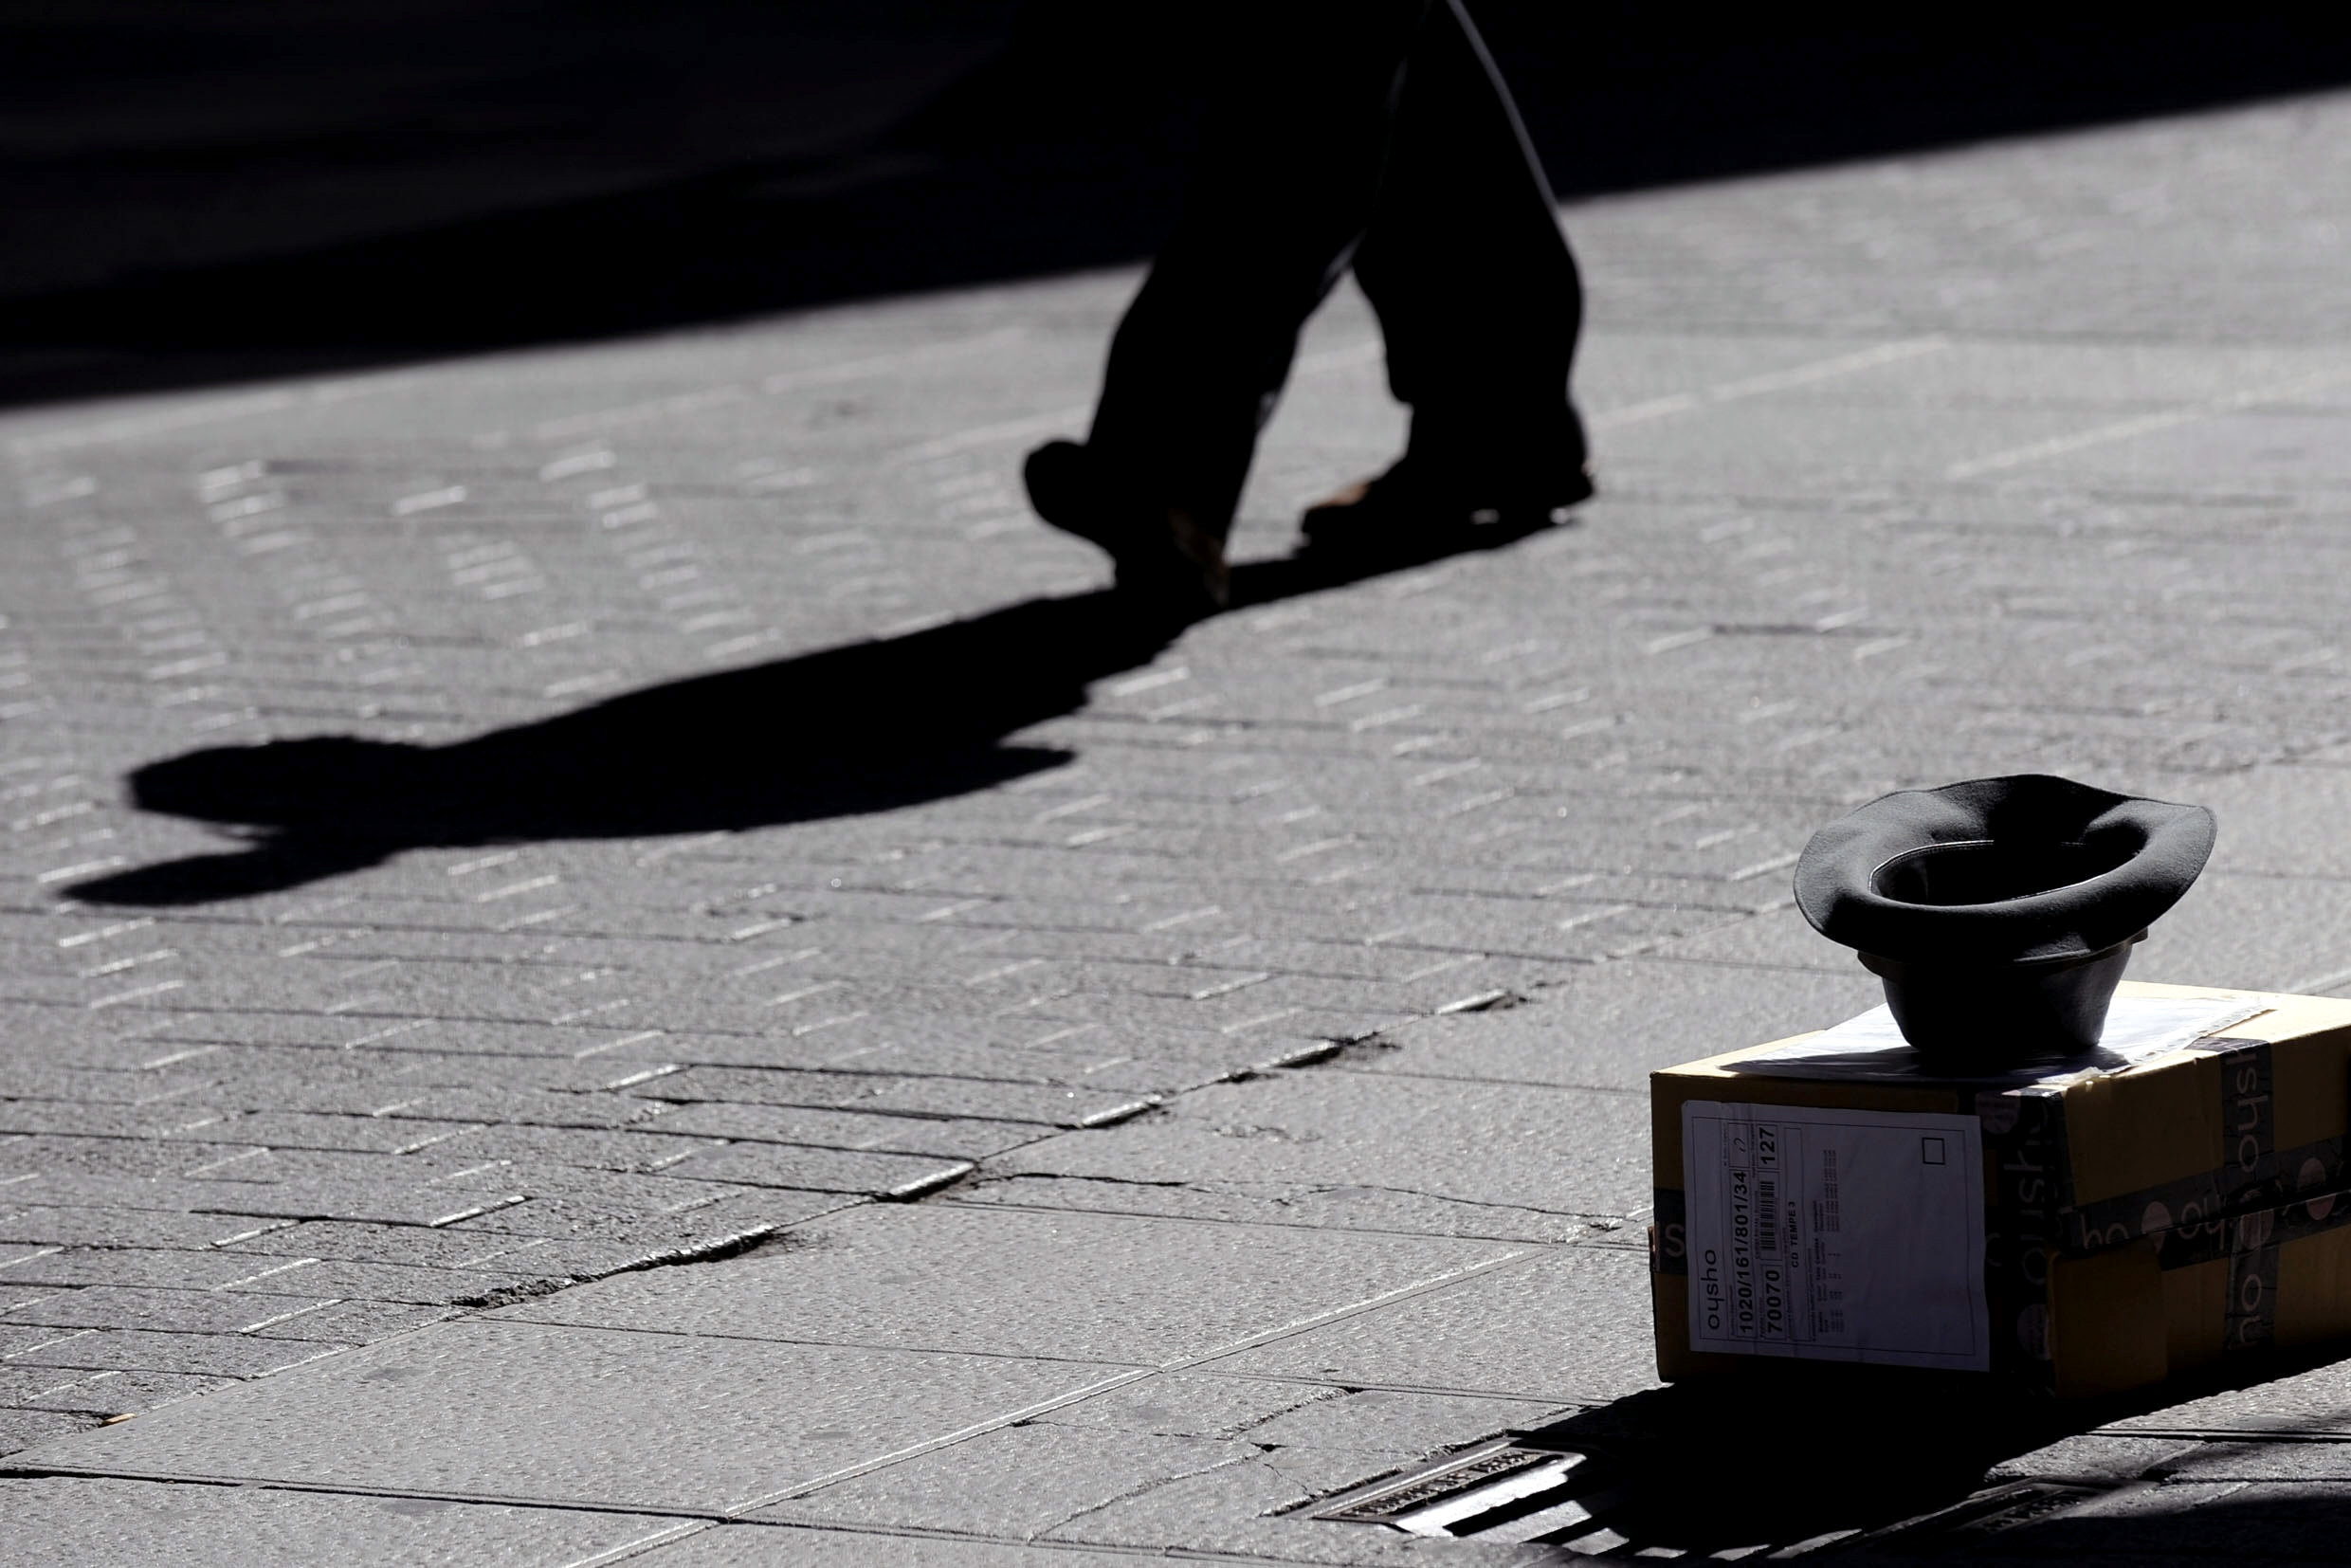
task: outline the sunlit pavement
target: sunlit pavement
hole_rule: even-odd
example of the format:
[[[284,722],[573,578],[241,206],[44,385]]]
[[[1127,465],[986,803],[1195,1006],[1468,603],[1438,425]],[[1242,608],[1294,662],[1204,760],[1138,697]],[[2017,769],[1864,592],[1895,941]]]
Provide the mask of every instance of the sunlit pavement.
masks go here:
[[[0,1332],[1,1561],[397,1559],[1009,1564],[1175,1548],[1250,1561],[1549,1561],[1544,1543],[1431,1541],[1279,1513],[1431,1453],[1648,1388],[1648,1070],[1841,1018],[1872,1000],[1868,979],[1793,913],[1787,872],[1813,826],[1888,787],[2039,770],[2215,808],[2215,866],[2135,960],[2135,977],[2351,994],[2351,677],[2341,647],[2351,486],[2350,96],[1581,204],[1566,214],[1593,295],[1582,372],[1604,495],[1551,534],[1332,587],[1264,572],[1264,595],[1169,641],[1103,635],[1103,563],[1027,516],[1014,475],[1028,445],[1076,430],[1130,272],[1050,280],[642,340],[6,414],[13,511],[0,536],[0,793],[9,830],[0,1011]],[[2351,1385],[2324,1366],[2010,1458],[2008,1479],[2059,1478],[2082,1497],[1999,1538],[2019,1552],[2308,1554],[2351,1472]],[[1245,511],[1243,556],[1280,557],[1302,502],[1386,459],[1398,437],[1367,311],[1347,296],[1318,320]],[[203,820],[125,805],[126,774],[191,752],[320,735],[467,752],[345,748],[305,772],[192,762]]]

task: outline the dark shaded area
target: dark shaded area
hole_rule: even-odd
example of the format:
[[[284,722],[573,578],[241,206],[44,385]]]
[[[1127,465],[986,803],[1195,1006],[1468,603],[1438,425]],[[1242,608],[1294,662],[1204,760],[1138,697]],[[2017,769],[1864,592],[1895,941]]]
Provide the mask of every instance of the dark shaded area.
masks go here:
[[[1862,1375],[1816,1363],[1789,1377],[1773,1369],[1752,1377],[1680,1384],[1635,1395],[1527,1435],[1524,1446],[1585,1453],[1573,1488],[1597,1522],[1642,1545],[1679,1548],[1695,1556],[1761,1544],[1779,1548],[1832,1532],[1879,1529],[1960,1503],[1981,1487],[1991,1468],[2097,1423],[2068,1407],[1948,1386],[1950,1381]],[[1695,1457],[1728,1446],[1737,1451],[1710,1464]]]
[[[1111,8],[1078,0],[823,0],[780,7],[741,0],[371,0],[323,9],[270,0],[196,8],[112,0],[94,9],[0,4],[0,173],[18,283],[0,283],[0,396],[23,402],[618,334],[1125,261],[1152,251],[1174,214],[1201,82],[1218,52],[1248,47],[1249,9],[1234,0]],[[2351,82],[2351,13],[2316,8],[2143,9],[2104,16],[2014,5],[1803,14],[1522,0],[1472,0],[1561,192],[1575,194],[1718,176],[2160,113]],[[118,199],[123,224],[172,235],[231,212],[215,255],[39,256],[81,242],[42,211]],[[306,212],[287,191],[374,177],[399,165],[381,224]]]
[[[943,626],[646,688],[548,719],[440,747],[330,736],[202,750],[141,766],[127,780],[137,808],[230,829],[243,848],[110,874],[65,889],[66,897],[105,904],[186,905],[278,891],[374,865],[412,848],[741,830],[893,809],[966,793],[1071,761],[1066,751],[1001,743],[1012,732],[1083,708],[1090,683],[1148,663],[1182,630],[1185,621],[1109,591],[1030,601]],[[1237,567],[1234,607],[1277,600],[1465,549],[1500,547],[1512,538],[1498,528],[1408,559],[1346,564],[1295,557]]]
[[[1963,1557],[1967,1560],[2171,1560],[2251,1556],[2264,1559],[2337,1559],[2351,1516],[2351,1486],[2286,1488],[2190,1511],[2151,1495],[2106,1518],[2043,1518],[2123,1488],[2148,1461],[2117,1451],[2103,1468],[2091,1457],[1995,1468],[2072,1436],[2225,1388],[2248,1387],[2335,1359],[2326,1353],[2258,1356],[2126,1397],[2060,1402],[1984,1380],[1816,1363],[1645,1391],[1524,1435],[1521,1447],[1585,1454],[1567,1489],[1593,1516],[1560,1539],[1605,1526],[1639,1548],[1671,1548],[1695,1558],[1759,1546],[1774,1549],[1861,1531],[1832,1553],[1838,1561]],[[2279,1427],[2283,1442],[2340,1425],[2350,1410]],[[1529,1513],[1557,1504],[1558,1493],[1533,1496],[1518,1506]],[[1478,1522],[1486,1530],[1509,1516],[1506,1508]],[[2147,1421],[2147,1435],[2178,1437]],[[2177,1478],[2196,1480],[2196,1468],[2183,1464]]]

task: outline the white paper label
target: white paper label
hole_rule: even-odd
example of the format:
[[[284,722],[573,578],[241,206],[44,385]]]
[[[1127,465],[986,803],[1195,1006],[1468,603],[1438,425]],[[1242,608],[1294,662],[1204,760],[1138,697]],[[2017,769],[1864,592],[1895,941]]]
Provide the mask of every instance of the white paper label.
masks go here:
[[[1682,1107],[1690,1337],[1693,1350],[1975,1370],[1988,1370],[1990,1347],[1984,1281],[1984,1196],[1979,1122],[1970,1116],[1689,1102]]]
[[[1742,1056],[1729,1066],[1733,1071],[1766,1072],[1773,1076],[1873,1080],[1979,1078],[1987,1081],[2041,1080],[2121,1070],[2196,1042],[2267,1011],[2265,1002],[2232,998],[2119,995],[2112,1001],[2100,1045],[2077,1059],[2014,1068],[1992,1068],[1977,1074],[1926,1066],[1900,1032],[1887,1007],[1881,1005],[1834,1027],[1774,1049]]]

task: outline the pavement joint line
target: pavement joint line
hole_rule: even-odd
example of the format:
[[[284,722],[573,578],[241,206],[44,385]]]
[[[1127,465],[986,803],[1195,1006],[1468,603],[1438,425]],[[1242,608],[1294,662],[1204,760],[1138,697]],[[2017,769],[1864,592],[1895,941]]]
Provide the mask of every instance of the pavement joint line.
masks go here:
[[[116,1480],[169,1486],[197,1486],[403,1501],[436,1502],[456,1505],[519,1508],[541,1512],[582,1513],[678,1522],[678,1529],[653,1538],[632,1541],[562,1564],[560,1568],[593,1568],[637,1556],[717,1527],[789,1532],[805,1531],[895,1540],[924,1540],[1006,1545],[1049,1552],[1261,1565],[1267,1568],[1299,1568],[1308,1559],[1221,1551],[1205,1547],[1160,1547],[1086,1542],[820,1521],[757,1519],[738,1512],[671,1505],[588,1503],[521,1494],[502,1494],[217,1476],[204,1473],[49,1468],[0,1459],[0,1477],[31,1480]]]
[[[1547,1255],[1551,1249],[1528,1249],[1458,1269],[1438,1278],[1422,1282],[1250,1336],[1212,1351],[1126,1372],[1090,1387],[1067,1393],[852,1466],[741,1505],[736,1512],[746,1512],[807,1494],[848,1479],[934,1452],[1147,1378],[1178,1373],[1364,1313],[1449,1285]]]
[[[1554,1079],[1523,1079],[1491,1075],[1422,1069],[1397,1066],[1356,1067],[1342,1060],[1331,1063],[1332,1069],[1370,1078],[1483,1084],[1504,1087],[1531,1087],[1643,1098],[1650,1092],[1648,1086],[1600,1084],[1572,1084]]]
[[[1161,1368],[1139,1367],[1084,1387],[902,1449],[764,1495],[728,1510],[735,1517],[822,1489],[826,1486],[954,1446],[1021,1422],[1032,1420],[1054,1410],[1157,1376]]]
[[[2134,1426],[2123,1422],[2098,1427],[2082,1435],[2093,1437],[2175,1439],[2233,1443],[2261,1443],[2338,1445],[2351,1442],[2351,1432],[2320,1429]]]
[[[1930,334],[1885,343],[1850,353],[1708,387],[1704,395],[1711,402],[1726,402],[1814,383],[1944,350],[1952,346],[1952,339],[1941,334]]]
[[[460,1307],[456,1315],[406,1332],[410,1336],[459,1322],[506,1327],[515,1324],[568,1332],[676,1339],[711,1339],[741,1343],[895,1352],[917,1356],[1041,1362],[1048,1364],[1117,1368],[1120,1377],[1152,1376],[1165,1369],[1155,1364],[1094,1357],[1040,1355],[1033,1352],[966,1348],[837,1338],[812,1340],[713,1330],[637,1326],[623,1327],[525,1317],[504,1318],[492,1315],[558,1296],[601,1280],[580,1280],[558,1289],[489,1307]],[[726,1258],[688,1258],[652,1267],[694,1267]],[[406,1335],[362,1346],[336,1346],[336,1354],[348,1349],[376,1349],[395,1342]],[[793,1226],[781,1227],[760,1240],[772,1240]],[[836,1218],[836,1212],[813,1218]]]
[[[1305,1568],[1310,1559],[1223,1551],[1210,1547],[1167,1548],[1125,1543],[1103,1543],[929,1529],[913,1525],[881,1525],[848,1522],[811,1520],[771,1520],[734,1516],[719,1522],[720,1526],[781,1531],[802,1530],[869,1538],[933,1541],[980,1544],[1001,1544],[1050,1552],[1100,1554],[1159,1560],[1207,1561],[1237,1564],[1247,1568]],[[1052,1527],[1058,1528],[1070,1522],[1064,1520]]]
[[[1027,1203],[1014,1199],[971,1199],[947,1193],[936,1194],[931,1201],[979,1212],[1018,1212],[1050,1216],[1082,1213],[1177,1224],[1249,1229],[1289,1229],[1322,1234],[1339,1233],[1424,1241],[1434,1239],[1480,1242],[1521,1248],[1607,1248],[1610,1244],[1592,1236],[1554,1242],[1535,1241],[1522,1236],[1463,1231],[1435,1232],[1390,1227],[1250,1216],[1247,1217],[1106,1208],[1081,1203]],[[1196,1182],[1146,1182],[1050,1172],[1006,1173],[993,1180],[1038,1179],[1172,1189],[1196,1189]],[[1566,1213],[1511,1205],[1445,1198],[1401,1189],[1371,1188],[1406,1195],[1431,1196],[1432,1201],[1473,1208],[1508,1209],[1550,1218],[1589,1221],[1595,1218],[1618,1219],[1626,1216],[1581,1212]]]
[[[1272,1383],[1288,1386],[1512,1401],[1546,1408],[1568,1406],[1601,1409],[1613,1403],[1614,1396],[1588,1393],[1571,1394],[1530,1392],[1524,1389],[1504,1390],[1453,1385],[1408,1383],[1250,1371],[1230,1371],[1211,1366],[1188,1370],[1185,1376],[1213,1377],[1230,1381]]]
[[[328,1495],[440,1502],[561,1512],[635,1515],[655,1519],[674,1519],[700,1526],[739,1522],[720,1510],[585,1503],[520,1494],[477,1493],[420,1488],[377,1487],[356,1483],[313,1483],[283,1479],[262,1480],[197,1471],[143,1471],[100,1468],[63,1468],[22,1462],[16,1455],[0,1459],[0,1478],[77,1480],[89,1479],[144,1482],[166,1486],[208,1486]],[[586,1559],[590,1562],[614,1560],[612,1554]]]
[[[2270,402],[2282,401],[2351,379],[2351,371],[2325,371],[2253,388],[2157,412],[2098,426],[2069,434],[2014,447],[1947,465],[1942,476],[1947,480],[1965,480],[2112,442],[2128,439]]]

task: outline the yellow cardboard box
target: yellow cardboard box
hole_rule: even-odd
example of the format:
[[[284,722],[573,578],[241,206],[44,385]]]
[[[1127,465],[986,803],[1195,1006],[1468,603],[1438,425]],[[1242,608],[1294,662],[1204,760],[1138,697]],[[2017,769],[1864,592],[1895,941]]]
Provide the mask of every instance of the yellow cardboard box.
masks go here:
[[[1656,1214],[1650,1236],[1659,1372],[1668,1380],[1744,1371],[1767,1359],[1860,1361],[2013,1376],[2067,1397],[2121,1391],[2238,1352],[2351,1335],[2351,1178],[2345,1172],[2345,1129],[2351,1122],[2351,1000],[2124,983],[2095,1064],[2060,1072],[1965,1078],[1925,1072],[1879,1010],[1843,1027],[1665,1069],[1651,1075]]]

